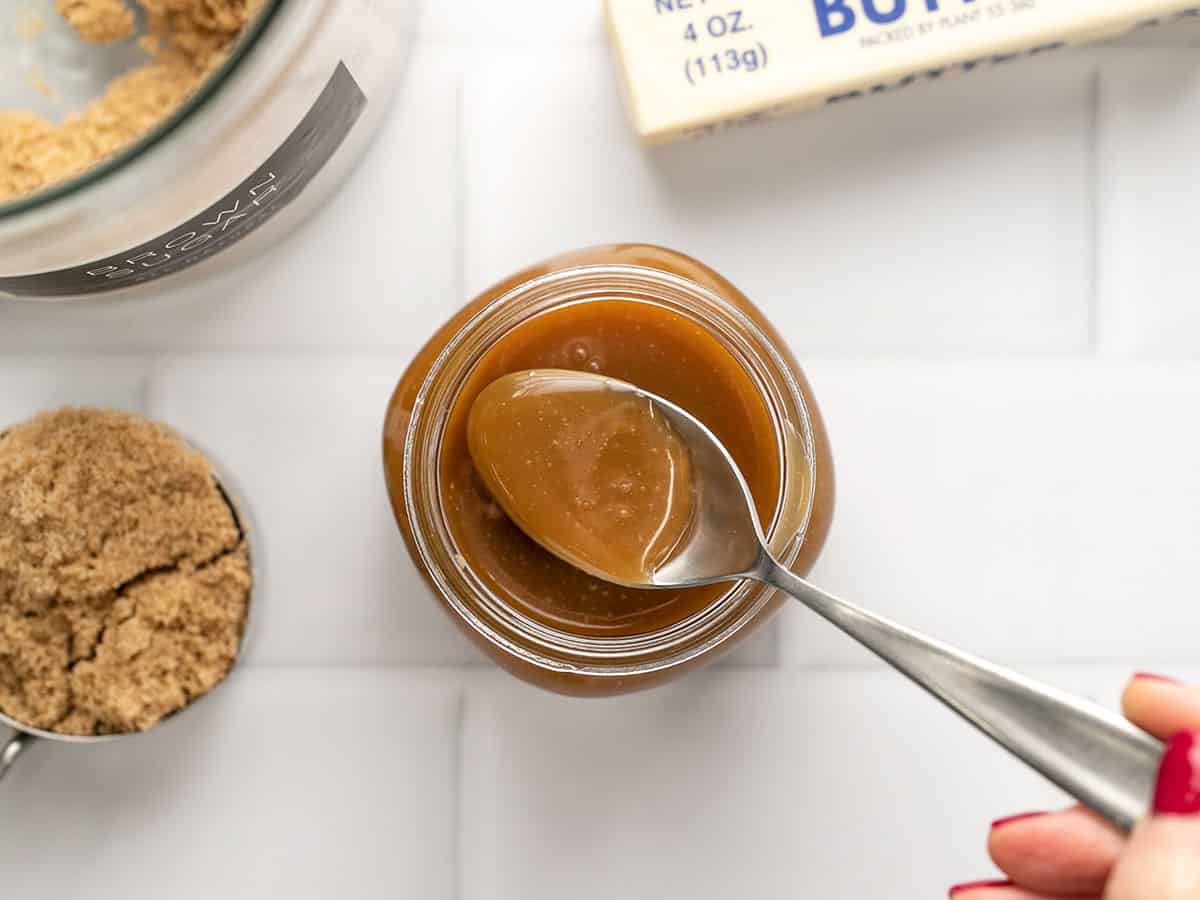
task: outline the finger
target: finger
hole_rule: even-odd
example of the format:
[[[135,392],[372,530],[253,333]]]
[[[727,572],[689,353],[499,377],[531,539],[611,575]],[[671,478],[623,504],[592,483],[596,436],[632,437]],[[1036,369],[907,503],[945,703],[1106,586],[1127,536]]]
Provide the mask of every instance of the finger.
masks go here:
[[[1200,688],[1188,686],[1167,678],[1147,673],[1137,673],[1125,687],[1122,699],[1123,712],[1133,723],[1159,738],[1164,740],[1171,735],[1181,731],[1200,731]]]
[[[1061,897],[1097,896],[1101,894],[1114,864],[1124,845],[1123,837],[1118,831],[1092,812],[1077,806],[1058,812],[1011,817],[994,823],[988,841],[988,851],[992,859],[1010,879],[1027,889]]]
[[[1151,815],[1139,823],[1131,837],[1126,851],[1116,864],[1105,895],[1105,900],[1200,900],[1200,733],[1181,732],[1170,739],[1161,763]]]
[[[953,900],[1062,900],[1050,895],[1030,891],[1005,880],[989,880],[956,885],[950,889],[949,896]]]

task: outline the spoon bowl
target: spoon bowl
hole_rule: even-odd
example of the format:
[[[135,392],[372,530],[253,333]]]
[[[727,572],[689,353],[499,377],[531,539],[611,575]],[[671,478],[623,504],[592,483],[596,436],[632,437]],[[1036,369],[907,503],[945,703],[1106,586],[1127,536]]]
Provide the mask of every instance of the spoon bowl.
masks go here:
[[[653,572],[646,581],[632,586],[662,588],[699,586],[746,577],[754,578],[770,556],[758,517],[753,496],[743,474],[725,447],[709,428],[676,404],[615,379],[607,379],[611,389],[632,391],[651,404],[656,412],[668,421],[690,451],[692,477],[692,519],[688,533],[669,558]]]

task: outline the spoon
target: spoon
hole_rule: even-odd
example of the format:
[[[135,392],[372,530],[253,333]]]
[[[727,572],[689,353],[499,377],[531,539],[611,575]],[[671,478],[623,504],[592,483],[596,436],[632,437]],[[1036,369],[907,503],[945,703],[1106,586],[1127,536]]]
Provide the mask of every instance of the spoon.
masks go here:
[[[663,420],[669,424],[690,455],[690,521],[665,560],[639,571],[624,566],[619,573],[599,566],[596,555],[574,549],[580,544],[548,534],[546,515],[538,516],[538,527],[530,527],[529,501],[536,490],[539,504],[559,503],[564,520],[579,521],[570,508],[571,491],[545,490],[545,480],[525,478],[517,471],[500,472],[477,454],[475,444],[484,445],[479,427],[472,428],[475,465],[503,509],[538,543],[567,562],[614,583],[641,588],[681,588],[752,578],[790,595],[849,635],[1062,789],[1127,832],[1148,809],[1162,749],[1160,743],[1113,712],[943,643],[840,599],[792,573],[774,557],[765,540],[745,478],[725,447],[703,423],[675,404],[629,383],[597,374],[564,370],[534,370],[505,376],[482,392],[471,414],[472,424],[514,420],[532,396],[546,400],[602,392],[625,410],[635,400],[650,434],[660,434]],[[528,439],[528,431],[518,428],[493,429],[487,429],[492,444]]]

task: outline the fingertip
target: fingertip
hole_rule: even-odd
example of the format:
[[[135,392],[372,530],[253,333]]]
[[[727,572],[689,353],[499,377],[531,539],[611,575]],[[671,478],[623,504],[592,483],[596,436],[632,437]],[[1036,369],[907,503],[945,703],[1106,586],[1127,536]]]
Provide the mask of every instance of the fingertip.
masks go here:
[[[1174,684],[1177,685],[1181,683],[1176,679],[1168,676],[1155,673],[1141,671],[1133,673],[1130,683],[1140,681],[1144,682]]]
[[[1122,847],[1122,835],[1086,809],[1077,806],[1056,812],[1008,817],[990,830],[987,841],[987,853],[1003,873],[1027,889],[1053,896],[1091,896],[1099,893]]]
[[[1121,699],[1122,711],[1129,717],[1138,714],[1139,710],[1145,705],[1147,698],[1156,697],[1161,691],[1177,686],[1178,682],[1168,677],[1146,672],[1135,672],[1130,676],[1123,689]]]
[[[991,823],[990,830],[994,831],[1007,825],[1027,820],[1041,817],[1047,814],[1045,811],[1031,811],[1007,816],[996,819]]]
[[[1121,700],[1122,711],[1129,720],[1158,738],[1165,739],[1175,732],[1183,730],[1200,730],[1200,689],[1191,687],[1169,677],[1147,672],[1138,672],[1133,675],[1125,686]]]
[[[952,886],[949,890],[948,897],[952,900],[966,900],[967,893],[993,888],[1013,887],[1015,883],[1007,879],[993,880],[995,879],[969,882]]]
[[[1026,857],[1032,842],[1030,824],[1045,817],[1047,813],[1039,812],[1027,812],[999,818],[992,822],[987,837],[987,851],[989,856],[1003,871],[1008,872],[1010,860]]]

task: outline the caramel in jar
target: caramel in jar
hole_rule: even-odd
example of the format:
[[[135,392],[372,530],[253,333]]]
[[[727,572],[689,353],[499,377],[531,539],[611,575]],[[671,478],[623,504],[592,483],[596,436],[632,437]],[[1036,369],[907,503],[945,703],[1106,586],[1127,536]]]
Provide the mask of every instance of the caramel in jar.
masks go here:
[[[595,372],[629,382],[678,404],[704,422],[724,444],[746,477],[765,530],[775,521],[784,541],[803,527],[803,539],[791,555],[794,570],[807,573],[824,543],[832,515],[833,469],[824,428],[807,382],[780,338],[745,296],[713,270],[682,254],[649,245],[624,244],[598,247],[561,256],[512,276],[472,301],[435,334],[404,373],[390,402],[384,430],[384,459],[389,493],[411,553],[461,626],[491,656],[519,677],[565,693],[603,695],[650,686],[718,655],[715,650],[642,664],[631,660],[610,664],[602,649],[562,664],[538,661],[543,650],[506,634],[504,641],[487,634],[477,620],[492,614],[485,607],[497,604],[541,634],[576,635],[589,649],[665,632],[705,615],[731,591],[730,584],[671,590],[647,590],[616,586],[567,564],[534,542],[503,512],[471,460],[467,426],[473,402],[496,379],[524,370],[563,369]],[[760,375],[754,376],[721,336],[685,306],[670,307],[615,291],[549,306],[521,318],[475,355],[451,394],[438,398],[448,409],[435,435],[419,442],[438,449],[409,478],[427,478],[436,488],[415,531],[405,479],[404,452],[418,397],[441,352],[486,317],[503,312],[488,305],[542,276],[592,266],[635,266],[685,279],[752,322],[762,359],[778,396],[791,397],[805,421],[780,422],[779,402],[770,403]],[[778,607],[779,599],[770,599],[720,643],[722,651],[750,632]],[[447,532],[437,539],[447,545],[446,563],[431,566],[427,551],[430,529]],[[792,508],[803,504],[808,514],[801,523]],[[470,587],[465,585],[455,567],[468,570]],[[808,445],[796,449],[799,431]]]

